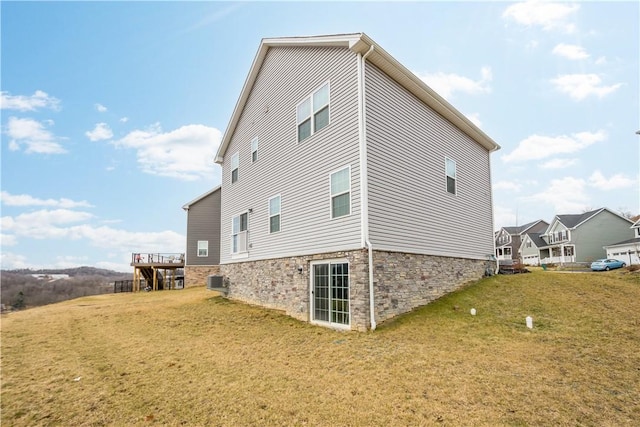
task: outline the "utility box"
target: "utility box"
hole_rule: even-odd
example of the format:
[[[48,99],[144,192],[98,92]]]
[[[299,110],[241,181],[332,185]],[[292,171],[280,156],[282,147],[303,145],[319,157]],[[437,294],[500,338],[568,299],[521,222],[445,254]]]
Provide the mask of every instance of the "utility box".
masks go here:
[[[224,280],[223,276],[215,275],[210,275],[207,279],[207,290],[217,291],[221,293],[225,296],[228,294],[228,288],[224,284]]]

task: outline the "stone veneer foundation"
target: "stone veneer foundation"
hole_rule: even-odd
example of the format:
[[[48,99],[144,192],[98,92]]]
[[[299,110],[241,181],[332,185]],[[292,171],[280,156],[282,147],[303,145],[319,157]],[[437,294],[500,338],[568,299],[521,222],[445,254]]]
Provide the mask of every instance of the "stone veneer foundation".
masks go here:
[[[208,276],[213,275],[220,275],[220,265],[206,266],[199,266],[195,265],[193,266],[185,266],[184,270],[185,278],[185,288],[189,287],[202,286],[206,286]]]
[[[310,295],[310,263],[314,261],[344,259],[349,262],[351,329],[363,331],[370,328],[368,266],[368,253],[366,249],[328,253],[314,255],[242,262],[221,265],[220,270],[229,288],[229,298],[284,311],[298,320],[309,321]],[[376,323],[379,323],[428,303],[461,287],[466,283],[481,278],[487,266],[487,261],[382,251],[373,252]]]

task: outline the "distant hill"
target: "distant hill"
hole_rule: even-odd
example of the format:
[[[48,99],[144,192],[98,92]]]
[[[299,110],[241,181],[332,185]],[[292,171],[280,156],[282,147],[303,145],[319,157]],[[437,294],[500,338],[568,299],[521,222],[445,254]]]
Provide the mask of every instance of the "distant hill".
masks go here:
[[[122,280],[131,278],[133,274],[118,272],[111,270],[85,266],[81,267],[61,269],[24,269],[2,270],[2,274],[7,273],[30,275],[35,274],[65,274],[71,277],[88,276],[98,276],[112,279],[113,280]]]
[[[84,266],[75,268],[59,269],[24,269],[0,270],[0,296],[2,304],[7,308],[19,309],[43,305],[75,298],[83,296],[110,293],[114,291],[113,282],[117,280],[132,280],[132,273],[123,273],[105,269]]]

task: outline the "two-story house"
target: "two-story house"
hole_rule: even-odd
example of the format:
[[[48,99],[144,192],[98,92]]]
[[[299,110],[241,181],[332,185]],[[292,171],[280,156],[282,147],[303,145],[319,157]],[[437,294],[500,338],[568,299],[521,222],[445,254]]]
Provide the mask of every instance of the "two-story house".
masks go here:
[[[181,207],[187,212],[186,258],[184,267],[185,275],[185,287],[206,285],[208,276],[220,274],[220,228],[221,200],[221,187],[217,186]]]
[[[604,246],[633,237],[630,229],[631,221],[605,207],[580,214],[556,215],[545,232],[539,235],[547,245],[539,247],[540,263],[558,263],[589,262],[605,256]]]
[[[262,39],[215,158],[222,165],[221,270],[229,289],[229,297],[282,310],[296,318],[331,327],[358,330],[375,329],[377,323],[427,303],[483,275],[494,250],[493,238],[490,153],[500,146],[364,33],[321,36]]]
[[[625,262],[629,265],[636,264],[640,264],[640,219],[639,219],[630,227],[633,233],[633,237],[613,244],[607,245],[604,248],[606,252],[606,257],[620,260]]]
[[[519,252],[519,249],[522,243],[522,238],[528,233],[539,233],[544,231],[550,225],[545,221],[541,220],[537,220],[520,226],[511,226],[503,227],[495,233],[496,258],[499,260],[522,260],[522,256]]]

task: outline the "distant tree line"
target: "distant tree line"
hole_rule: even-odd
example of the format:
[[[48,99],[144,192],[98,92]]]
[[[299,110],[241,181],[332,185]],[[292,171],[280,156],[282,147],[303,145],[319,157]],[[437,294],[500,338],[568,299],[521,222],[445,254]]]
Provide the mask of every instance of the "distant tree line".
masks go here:
[[[5,308],[19,309],[44,305],[85,296],[109,293],[113,293],[113,281],[131,279],[131,274],[118,273],[110,270],[97,269],[90,267],[82,267],[73,269],[47,270],[2,270],[0,278],[0,299]],[[34,278],[31,274],[66,274],[71,276],[67,279],[51,280]]]

